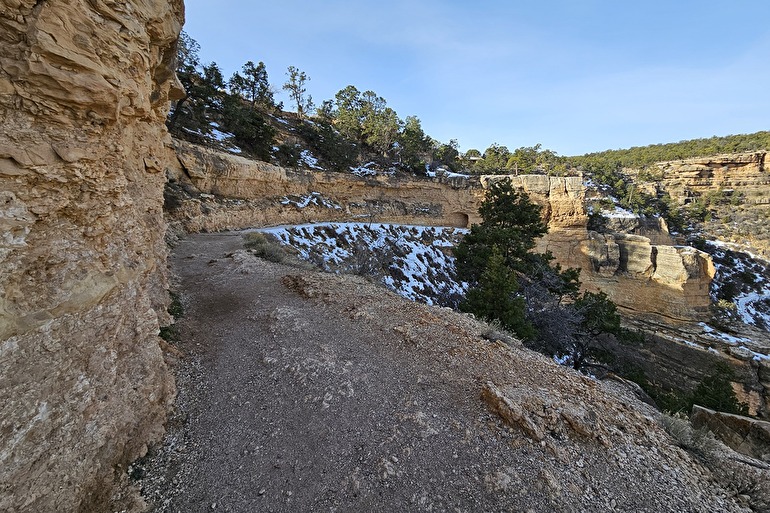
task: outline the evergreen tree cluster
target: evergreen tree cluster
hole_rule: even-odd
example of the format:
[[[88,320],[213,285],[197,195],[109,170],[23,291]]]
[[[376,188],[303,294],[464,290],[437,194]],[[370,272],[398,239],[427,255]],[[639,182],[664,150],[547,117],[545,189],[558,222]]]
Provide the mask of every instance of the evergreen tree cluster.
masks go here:
[[[246,152],[262,159],[270,159],[275,130],[264,120],[264,112],[275,107],[264,63],[255,64],[250,61],[244,65],[241,73],[236,72],[227,84],[216,62],[202,65],[199,57],[200,45],[182,31],[177,46],[177,75],[184,87],[185,95],[174,104],[167,121],[168,128],[173,133],[188,138],[213,135],[216,130],[233,134],[233,142]]]
[[[491,183],[479,210],[483,222],[473,226],[455,250],[458,277],[470,287],[459,308],[488,320],[495,321],[524,339],[529,346],[552,356],[560,357],[578,370],[597,364],[603,355],[602,337],[623,335],[619,315],[615,306],[604,293],[579,292],[579,271],[575,269],[562,270],[558,264],[553,265],[553,255],[533,253],[536,240],[548,231],[540,215],[540,207],[531,201],[527,194],[514,188],[509,179],[502,179]]]
[[[462,168],[470,173],[481,174],[545,174],[562,176],[571,173],[571,168],[568,157],[560,156],[550,149],[543,149],[541,143],[531,147],[519,147],[512,152],[505,146],[494,143],[487,148],[483,153],[476,149],[470,149],[459,157]]]
[[[177,74],[185,89],[185,96],[174,103],[166,125],[172,133],[187,138],[210,137],[218,131],[232,134],[234,143],[242,150],[256,157],[267,160],[274,156],[283,164],[298,165],[303,148],[298,139],[303,140],[311,151],[335,169],[344,170],[374,154],[390,167],[394,162],[406,171],[424,173],[426,164],[437,160],[454,166],[458,154],[455,141],[453,155],[446,151],[451,145],[443,145],[427,136],[417,116],[407,116],[403,121],[383,98],[372,91],[361,92],[352,85],[340,90],[333,99],[323,101],[317,110],[306,87],[311,77],[294,66],[289,66],[283,86],[296,110],[296,138],[285,141],[274,151],[276,131],[265,117],[283,109],[283,103],[275,104],[275,88],[270,84],[265,63],[249,61],[227,81],[216,63],[202,64],[199,57],[200,45],[182,31],[178,45]]]

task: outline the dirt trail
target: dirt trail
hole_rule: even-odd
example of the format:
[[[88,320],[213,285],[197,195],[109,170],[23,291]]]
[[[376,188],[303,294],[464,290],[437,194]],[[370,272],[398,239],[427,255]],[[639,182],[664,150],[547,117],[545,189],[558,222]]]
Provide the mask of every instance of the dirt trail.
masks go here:
[[[326,275],[262,261],[243,251],[239,234],[198,234],[179,242],[172,259],[186,312],[179,324],[183,356],[177,365],[180,394],[165,444],[133,469],[155,511],[302,512],[339,511],[743,511],[709,480],[708,473],[670,442],[655,425],[646,406],[556,365],[539,355],[483,339],[485,325],[443,309],[411,303],[359,278]],[[504,423],[480,398],[486,382],[525,392],[518,404],[535,409],[591,408],[593,427],[534,416],[531,421],[546,423],[542,441]],[[542,405],[529,391],[547,399]]]

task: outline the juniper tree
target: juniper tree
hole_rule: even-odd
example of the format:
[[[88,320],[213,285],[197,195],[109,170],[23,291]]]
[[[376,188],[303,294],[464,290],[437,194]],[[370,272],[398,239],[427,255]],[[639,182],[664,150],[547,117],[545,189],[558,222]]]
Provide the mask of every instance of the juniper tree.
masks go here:
[[[240,96],[251,104],[253,109],[258,105],[262,105],[266,107],[272,107],[274,103],[273,93],[269,85],[267,72],[264,62],[259,62],[256,66],[251,60],[242,66],[242,74],[235,72],[229,82],[229,86],[232,93]]]
[[[524,338],[533,336],[534,332],[530,324],[525,321],[525,301],[520,295],[520,287],[514,273],[527,273],[531,259],[529,252],[534,248],[536,238],[545,234],[548,228],[541,219],[539,206],[531,202],[526,193],[513,189],[510,179],[490,183],[479,210],[483,222],[471,227],[470,231],[455,249],[456,264],[458,277],[469,284],[469,289],[463,309],[489,319],[496,319]],[[500,290],[490,290],[494,283]]]
[[[295,104],[297,111],[297,115],[299,119],[304,119],[306,113],[312,111],[313,105],[312,96],[306,94],[307,92],[305,85],[309,78],[306,73],[293,66],[289,66],[287,70],[288,81],[283,85],[283,89],[288,91],[291,99]]]

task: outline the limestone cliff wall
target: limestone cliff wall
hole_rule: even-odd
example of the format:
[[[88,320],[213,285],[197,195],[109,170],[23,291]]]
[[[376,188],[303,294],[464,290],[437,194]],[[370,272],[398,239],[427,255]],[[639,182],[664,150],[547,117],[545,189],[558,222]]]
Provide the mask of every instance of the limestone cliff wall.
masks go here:
[[[766,151],[750,153],[722,155],[658,163],[653,171],[654,181],[639,182],[652,193],[666,192],[682,206],[697,201],[705,202],[712,214],[705,222],[702,227],[705,232],[722,240],[733,242],[765,257],[770,259],[770,227],[767,222],[770,211],[770,173],[767,168],[768,158]],[[626,170],[632,178],[639,179],[638,170]]]
[[[381,222],[432,224],[466,227],[470,222],[478,222],[477,205],[478,188],[462,179],[438,181],[405,179],[380,176],[363,177],[337,172],[316,172],[283,168],[264,162],[249,160],[238,156],[221,153],[175,139],[175,154],[169,154],[169,160],[178,159],[173,179],[190,182],[198,191],[230,201],[202,201],[176,205],[178,210],[172,209],[172,217],[185,231],[218,230],[320,221],[374,220]],[[317,193],[319,200],[303,206],[296,205],[310,193]]]
[[[720,189],[739,190],[745,194],[744,201],[749,203],[770,204],[770,198],[767,194],[767,188],[770,184],[770,175],[766,170],[767,153],[763,152],[750,153],[722,155],[664,162],[657,164],[662,174],[660,182],[661,186],[683,202],[694,194],[699,195]]]
[[[218,152],[175,140],[177,165],[171,176],[177,187],[189,186],[194,193],[181,202],[176,194],[166,203],[173,222],[186,231],[217,230],[322,221],[366,220],[431,225],[465,226],[479,222],[478,208],[489,182],[506,177],[493,176],[423,179],[386,177],[360,178],[348,173],[329,173],[287,169]],[[715,271],[707,254],[692,249],[662,244],[669,239],[662,236],[653,241],[648,237],[620,234],[604,236],[588,231],[584,188],[581,177],[553,177],[542,175],[509,176],[515,186],[527,192],[532,200],[540,205],[550,231],[539,243],[539,250],[550,250],[562,265],[582,268],[581,279],[589,290],[603,290],[627,313],[675,322],[699,320],[707,313],[709,302],[709,285]]]
[[[125,475],[126,464],[144,453],[147,443],[158,439],[175,388],[159,347],[158,326],[165,317],[167,275],[163,199],[165,143],[171,144],[163,125],[171,92],[179,92],[173,72],[175,44],[184,17],[182,0],[131,0],[123,2],[80,0],[7,0],[0,4],[0,316],[0,511],[106,511],[116,476]]]

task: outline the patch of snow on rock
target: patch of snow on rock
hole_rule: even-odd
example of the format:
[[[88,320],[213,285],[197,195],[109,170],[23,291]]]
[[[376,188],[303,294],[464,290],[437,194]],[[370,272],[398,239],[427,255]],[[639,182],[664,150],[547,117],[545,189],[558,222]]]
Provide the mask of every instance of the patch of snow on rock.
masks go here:
[[[292,205],[300,209],[305,208],[311,205],[324,208],[328,208],[338,210],[342,208],[338,203],[323,197],[319,192],[312,192],[308,194],[300,196],[285,196],[279,201],[284,205]]]
[[[309,168],[319,170],[324,170],[324,168],[318,165],[318,159],[313,156],[309,150],[305,149],[299,154],[302,160]]]
[[[303,259],[314,263],[326,271],[350,273],[369,276],[399,294],[414,301],[453,307],[465,293],[467,284],[457,282],[453,258],[447,248],[452,248],[466,230],[454,228],[380,224],[376,223],[321,223],[288,227],[281,227],[261,230],[275,235],[282,243],[293,247]]]

